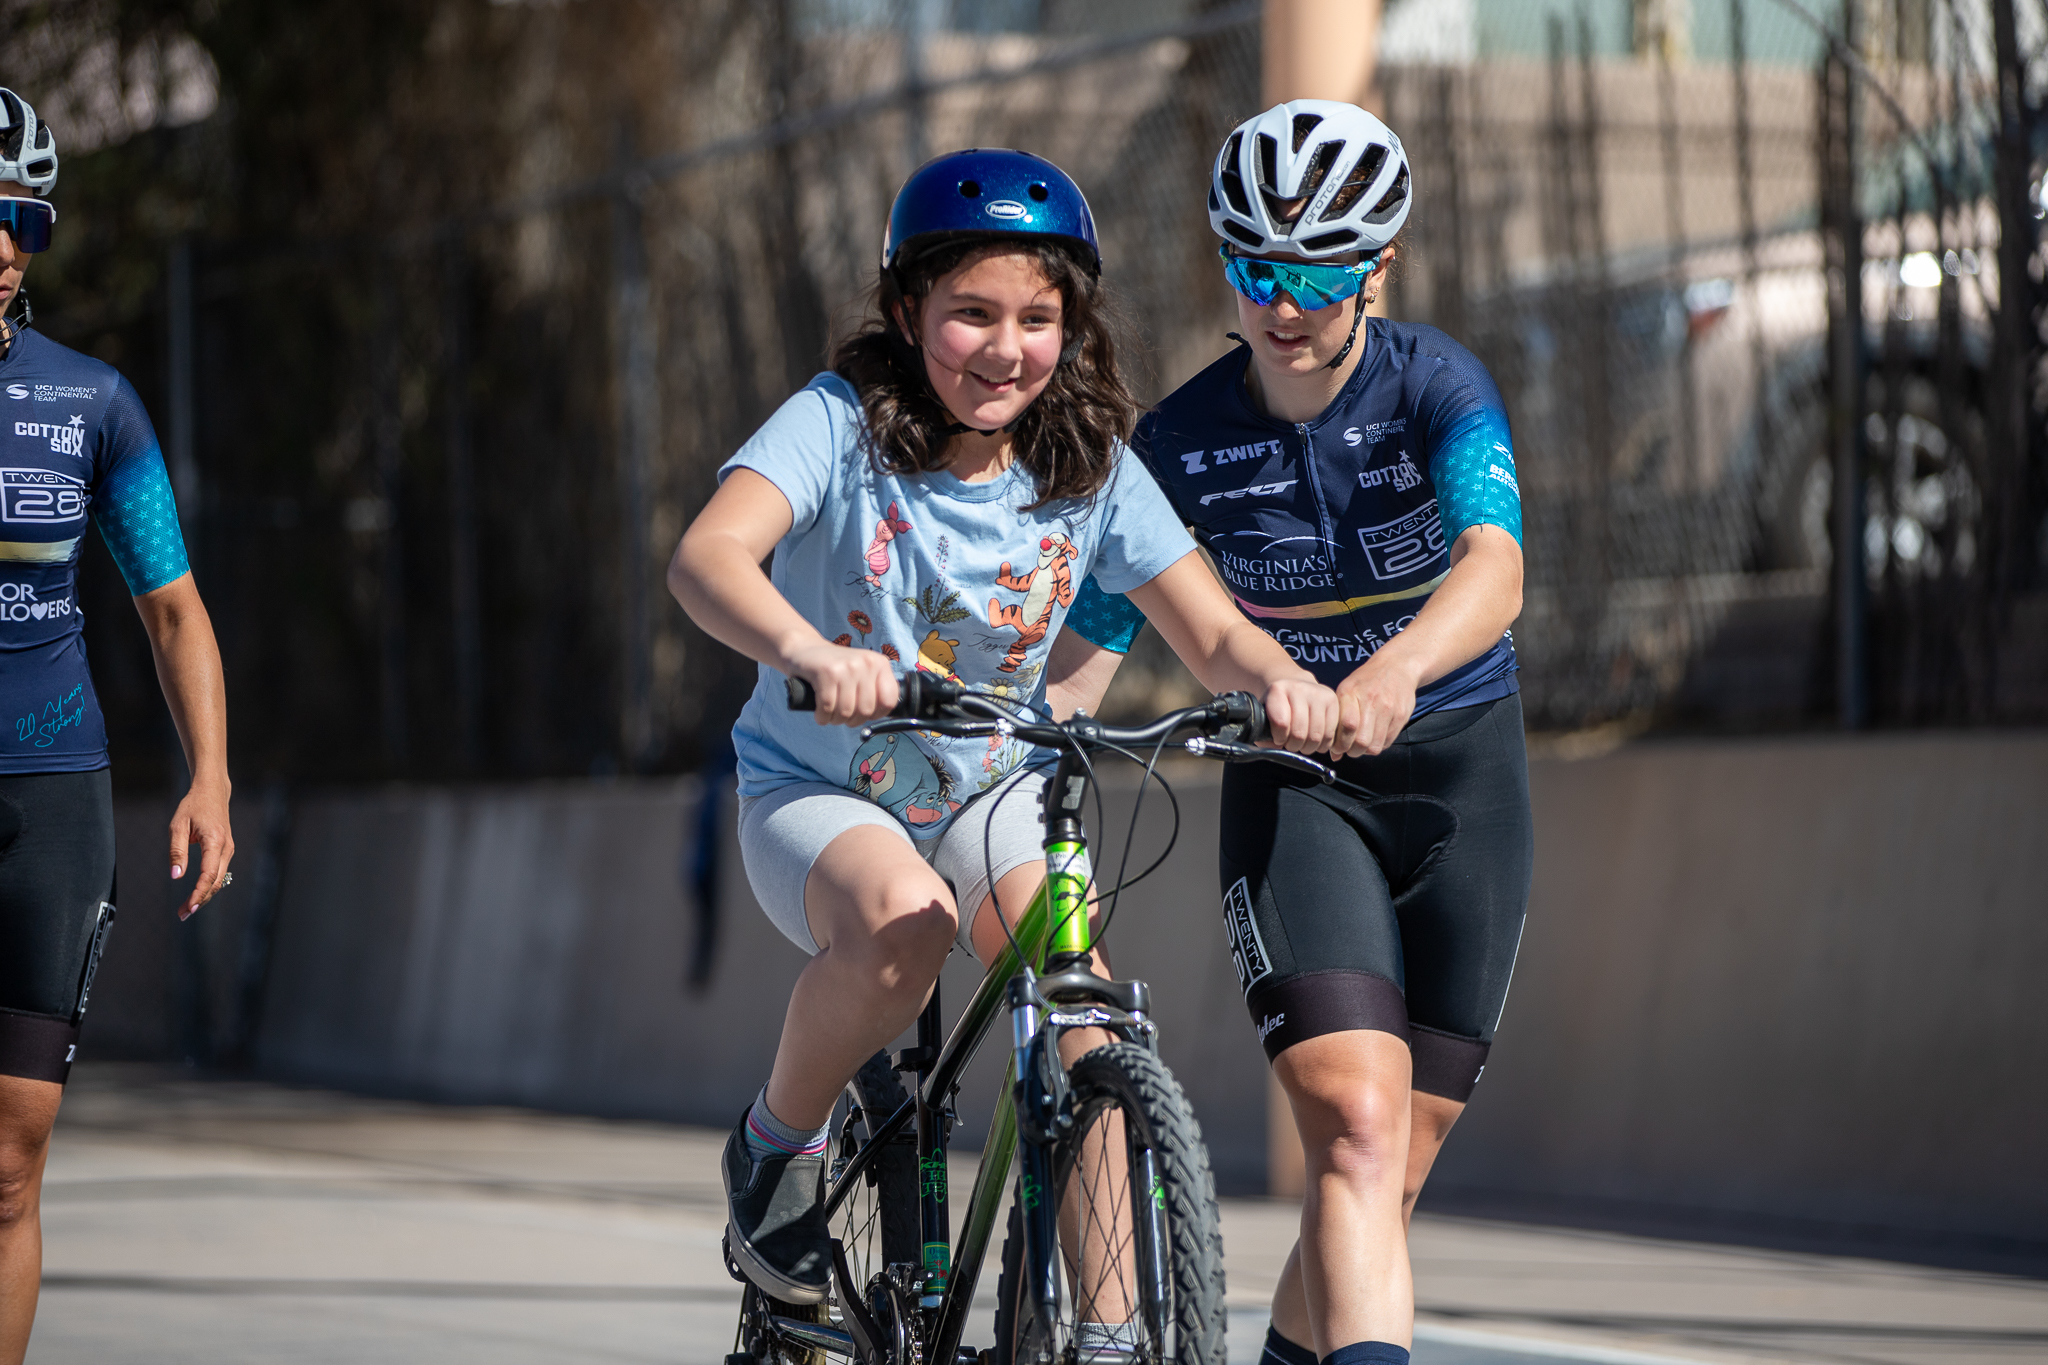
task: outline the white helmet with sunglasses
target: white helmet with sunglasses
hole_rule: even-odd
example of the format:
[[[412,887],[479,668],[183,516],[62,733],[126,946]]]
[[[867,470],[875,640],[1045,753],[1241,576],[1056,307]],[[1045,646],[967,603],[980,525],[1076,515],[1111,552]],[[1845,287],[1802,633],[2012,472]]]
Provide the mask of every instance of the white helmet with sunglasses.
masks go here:
[[[1355,296],[1407,219],[1412,200],[1408,160],[1398,138],[1377,117],[1349,103],[1306,99],[1283,103],[1239,125],[1224,142],[1213,168],[1208,203],[1211,226],[1224,239],[1220,249],[1230,284],[1259,307],[1268,306],[1284,291],[1303,311],[1316,311]],[[1325,368],[1337,369],[1353,350],[1364,311],[1356,306],[1345,345]],[[1362,252],[1356,264],[1326,263],[1318,259]],[[1292,256],[1300,263],[1254,259],[1271,253]]]

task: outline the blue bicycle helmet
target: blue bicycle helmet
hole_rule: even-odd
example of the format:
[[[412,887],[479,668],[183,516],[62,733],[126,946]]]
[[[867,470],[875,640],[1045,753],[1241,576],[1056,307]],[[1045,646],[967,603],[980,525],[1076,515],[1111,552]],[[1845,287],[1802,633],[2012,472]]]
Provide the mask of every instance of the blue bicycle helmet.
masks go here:
[[[1010,149],[971,149],[944,154],[925,163],[906,180],[894,200],[881,254],[884,272],[946,239],[967,236],[1044,236],[1073,248],[1092,275],[1100,276],[1101,257],[1093,218],[1082,192],[1070,177],[1045,158]]]

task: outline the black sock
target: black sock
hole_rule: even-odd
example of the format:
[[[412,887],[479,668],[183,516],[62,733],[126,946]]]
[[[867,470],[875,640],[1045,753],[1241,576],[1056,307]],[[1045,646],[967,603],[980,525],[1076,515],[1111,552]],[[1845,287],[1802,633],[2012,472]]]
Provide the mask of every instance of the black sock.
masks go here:
[[[1322,1359],[1322,1365],[1410,1365],[1410,1351],[1394,1344],[1376,1341],[1363,1341],[1338,1348]]]
[[[1317,1358],[1312,1347],[1294,1343],[1281,1335],[1269,1325],[1260,1365],[1317,1365]]]

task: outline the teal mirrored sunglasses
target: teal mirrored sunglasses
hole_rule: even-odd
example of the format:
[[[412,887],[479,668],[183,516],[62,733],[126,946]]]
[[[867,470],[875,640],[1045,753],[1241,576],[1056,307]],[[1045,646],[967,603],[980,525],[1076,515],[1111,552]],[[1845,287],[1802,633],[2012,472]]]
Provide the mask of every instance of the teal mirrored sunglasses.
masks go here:
[[[1377,252],[1352,265],[1284,263],[1240,256],[1228,242],[1219,244],[1219,254],[1225,263],[1225,274],[1232,287],[1259,306],[1268,306],[1284,291],[1305,311],[1318,311],[1355,295],[1380,262]]]

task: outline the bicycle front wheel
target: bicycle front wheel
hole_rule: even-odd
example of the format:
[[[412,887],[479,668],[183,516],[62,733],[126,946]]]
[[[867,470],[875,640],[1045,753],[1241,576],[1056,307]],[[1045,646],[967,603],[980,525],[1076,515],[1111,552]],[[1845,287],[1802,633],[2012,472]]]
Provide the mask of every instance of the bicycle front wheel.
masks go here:
[[[1224,1277],[1220,1226],[1213,1181],[1200,1131],[1179,1085],[1154,1053],[1134,1043],[1116,1043],[1085,1054],[1069,1070],[1075,1118],[1074,1133],[1054,1146],[1052,1196],[1059,1211],[1058,1303],[1048,1315],[1029,1288],[1021,1210],[1013,1205],[998,1286],[995,1365],[1051,1365],[1055,1362],[1099,1362],[1103,1365],[1225,1365]]]

